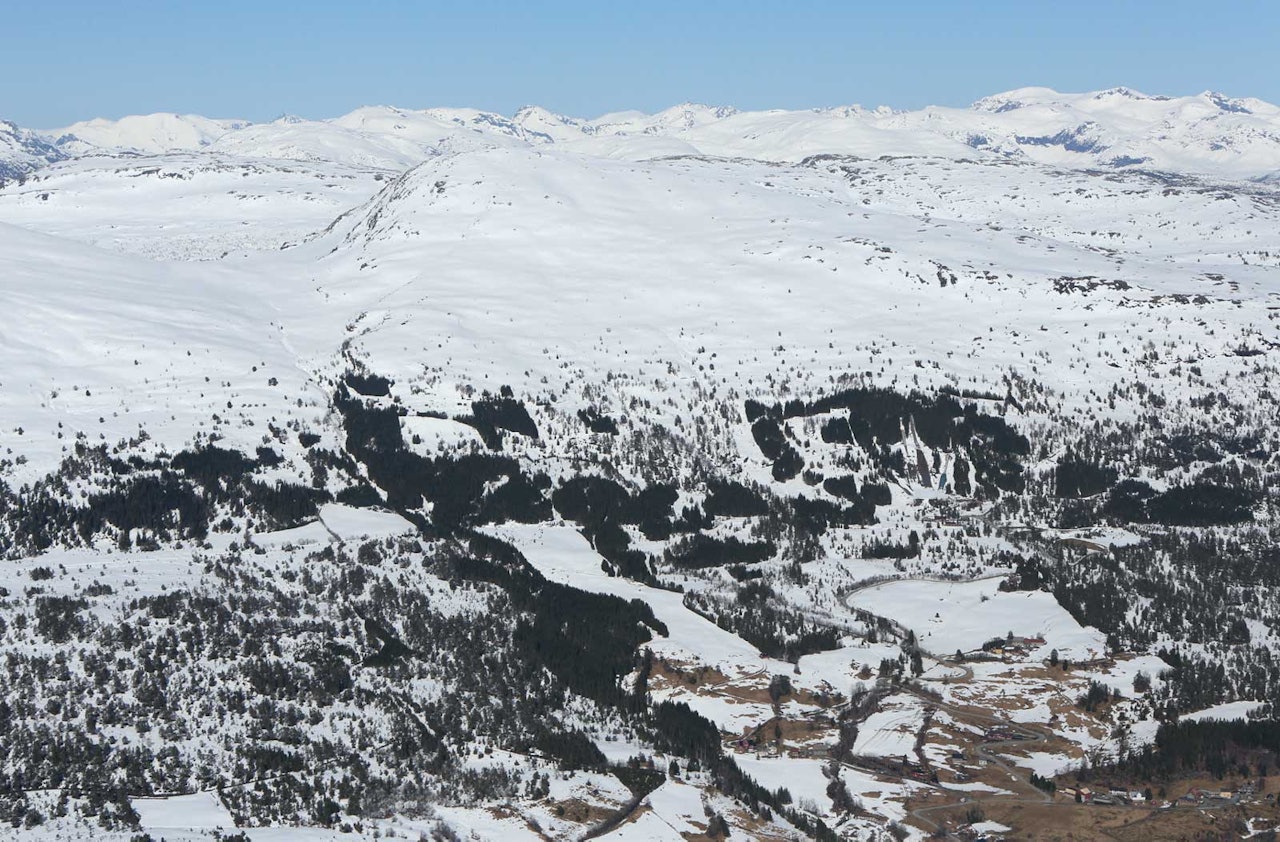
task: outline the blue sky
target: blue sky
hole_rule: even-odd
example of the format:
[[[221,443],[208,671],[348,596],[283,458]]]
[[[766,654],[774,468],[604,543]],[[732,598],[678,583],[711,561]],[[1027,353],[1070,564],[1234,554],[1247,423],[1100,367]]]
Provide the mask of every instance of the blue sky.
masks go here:
[[[858,104],[914,108],[927,104],[964,105],[981,96],[1030,84],[1074,92],[1124,85],[1151,93],[1188,94],[1208,89],[1280,102],[1280,3],[1249,0],[1066,2],[757,2],[753,0],[687,2],[436,2],[300,0],[289,2],[114,0],[65,0],[56,3],[8,2],[0,16],[0,118],[48,129],[89,117],[170,111],[266,121],[287,112],[308,117],[335,116],[367,103],[415,108],[464,105],[507,113],[531,102],[581,117],[630,108],[652,111],[688,100],[756,109]]]

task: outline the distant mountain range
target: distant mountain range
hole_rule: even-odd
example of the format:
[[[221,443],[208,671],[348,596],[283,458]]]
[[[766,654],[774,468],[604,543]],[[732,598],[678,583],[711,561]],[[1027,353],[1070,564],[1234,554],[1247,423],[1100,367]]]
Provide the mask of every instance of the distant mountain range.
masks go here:
[[[1273,177],[1280,168],[1280,107],[1257,99],[1229,97],[1213,91],[1186,97],[1149,96],[1123,87],[1093,93],[1065,94],[1045,88],[1023,88],[981,99],[968,108],[928,107],[914,112],[855,106],[797,111],[777,110],[749,112],[686,102],[652,115],[630,110],[586,119],[557,114],[533,105],[508,116],[467,108],[404,109],[385,106],[363,107],[337,118],[313,121],[287,115],[269,123],[211,119],[196,115],[155,114],[111,120],[96,119],[49,131],[25,130],[6,123],[0,131],[0,177],[11,178],[50,161],[96,153],[154,153],[200,150],[263,158],[326,161],[376,169],[403,170],[441,151],[485,146],[558,144],[593,155],[633,159],[693,155],[795,162],[822,153],[877,158],[882,156],[1001,157],[1072,168],[1107,169],[1138,168],[1236,179]]]

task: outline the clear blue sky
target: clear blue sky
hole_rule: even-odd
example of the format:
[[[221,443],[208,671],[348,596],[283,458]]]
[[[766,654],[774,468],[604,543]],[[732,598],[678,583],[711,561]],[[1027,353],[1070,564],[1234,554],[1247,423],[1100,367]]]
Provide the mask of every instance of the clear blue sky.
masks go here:
[[[580,117],[629,108],[653,111],[687,100],[749,108],[796,108],[856,103],[911,108],[929,104],[964,105],[984,95],[1031,84],[1075,92],[1124,85],[1151,93],[1188,94],[1208,89],[1280,102],[1280,2],[1256,0],[1173,0],[925,2],[759,2],[755,0],[628,3],[621,0],[590,2],[437,2],[298,0],[291,2],[115,0],[14,0],[0,14],[0,117],[29,127],[50,128],[92,117],[168,111],[263,120],[289,113],[310,117],[335,116],[365,104],[470,106],[507,113],[531,102]]]

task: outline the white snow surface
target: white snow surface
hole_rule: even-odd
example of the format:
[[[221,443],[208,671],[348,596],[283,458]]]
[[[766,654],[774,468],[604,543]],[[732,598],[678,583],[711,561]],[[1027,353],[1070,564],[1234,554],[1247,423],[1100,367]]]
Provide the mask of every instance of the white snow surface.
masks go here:
[[[1105,635],[1090,627],[1083,627],[1045,591],[1009,592],[999,590],[999,580],[988,579],[968,582],[940,582],[920,580],[890,582],[861,590],[852,597],[851,603],[882,615],[893,617],[914,631],[924,650],[945,656],[959,650],[966,652],[977,649],[993,638],[1005,638],[1009,632],[1021,638],[1044,637],[1044,644],[1034,647],[1032,655],[1057,649],[1062,657],[1087,661],[1102,657],[1106,650]]]
[[[194,794],[166,797],[131,799],[131,804],[139,816],[139,824],[145,831],[152,832],[177,829],[190,830],[233,830],[236,826],[233,818],[214,792],[202,792]]]
[[[373,539],[398,537],[416,532],[416,527],[399,514],[367,508],[358,508],[332,503],[320,506],[318,519],[298,527],[270,532],[256,533],[250,536],[251,542],[260,547],[274,549],[329,543],[355,543]]]
[[[1261,707],[1261,703],[1248,701],[1235,701],[1221,704],[1183,715],[1179,718],[1188,721],[1205,721],[1212,720],[1229,721],[1246,720],[1251,712]]]
[[[382,174],[331,162],[284,161],[204,152],[171,152],[145,156],[85,156],[45,167],[0,193],[0,220],[117,251],[130,252],[157,259],[208,260],[239,252],[278,248],[286,242],[301,240],[371,194],[381,185]]]
[[[899,758],[913,755],[917,734],[924,721],[924,704],[919,698],[909,695],[896,695],[883,700],[879,708],[860,724],[857,738],[853,750],[855,754]]]
[[[320,506],[319,517],[326,529],[341,541],[348,542],[376,538],[395,537],[416,532],[416,527],[399,514],[367,508],[357,508],[333,503]]]

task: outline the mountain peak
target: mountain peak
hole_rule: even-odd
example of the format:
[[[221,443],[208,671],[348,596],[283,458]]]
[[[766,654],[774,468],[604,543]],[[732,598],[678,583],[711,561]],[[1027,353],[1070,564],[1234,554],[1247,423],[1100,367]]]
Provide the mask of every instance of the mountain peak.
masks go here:
[[[1135,100],[1158,101],[1168,101],[1172,97],[1164,96],[1153,96],[1145,94],[1124,86],[1120,86],[1093,93],[1092,98],[1098,100],[1113,98],[1121,98]]]
[[[969,107],[974,110],[1001,113],[1017,109],[1028,105],[1060,98],[1061,94],[1055,90],[1047,87],[1023,87],[987,96],[976,101]]]

